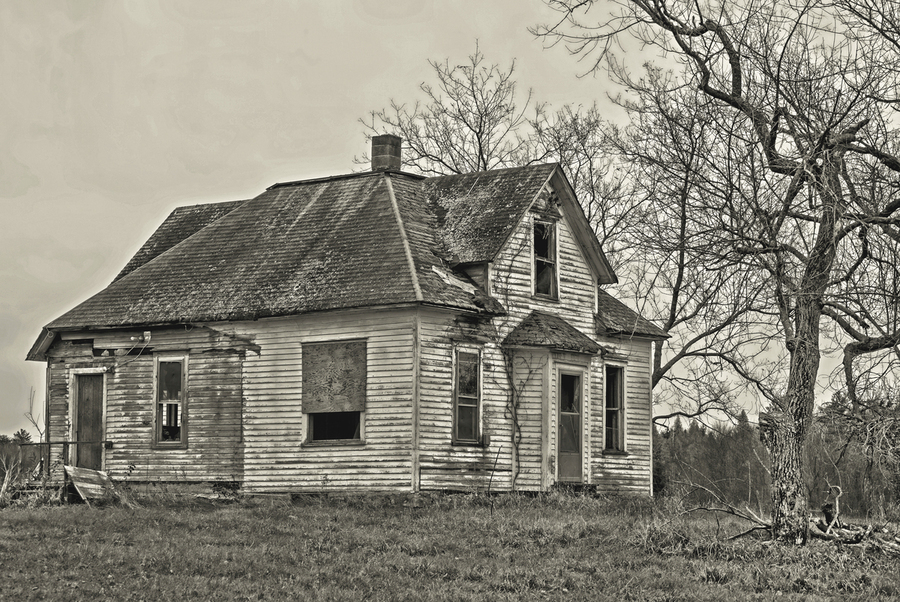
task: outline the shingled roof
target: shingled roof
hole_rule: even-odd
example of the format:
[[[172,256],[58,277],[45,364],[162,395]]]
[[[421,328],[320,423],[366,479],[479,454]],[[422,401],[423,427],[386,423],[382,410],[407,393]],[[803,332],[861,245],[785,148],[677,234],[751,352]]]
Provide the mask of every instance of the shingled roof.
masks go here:
[[[503,346],[514,347],[545,347],[558,350],[595,354],[601,350],[601,346],[559,317],[551,314],[538,311],[534,311],[509,333],[503,342]]]
[[[464,272],[452,269],[455,264],[492,261],[552,178],[554,190],[566,190],[564,197],[587,256],[602,282],[615,282],[615,277],[557,164],[547,164],[452,176],[426,178],[389,169],[326,178],[276,184],[254,199],[176,208],[124,267],[108,287],[47,325],[28,357],[39,360],[57,331],[256,319],[325,310],[413,303],[424,303],[489,314],[504,313],[504,308],[476,285]],[[604,328],[611,332],[632,319],[646,335],[661,332],[638,316],[623,313],[613,300]],[[565,329],[550,318],[535,317],[516,336]],[[565,348],[564,340],[551,337],[546,339]],[[585,337],[573,329],[564,338]],[[582,340],[579,350],[591,347]]]
[[[50,330],[253,319],[331,309],[420,302],[444,305],[479,312],[503,312],[502,307],[479,290],[464,274],[450,273],[436,251],[441,248],[434,216],[425,207],[419,176],[383,171],[276,185],[252,200],[174,211],[110,286],[46,326]]]
[[[598,290],[598,312],[595,317],[597,333],[602,335],[637,336],[656,339],[666,339],[671,337],[666,332],[644,318],[604,291]]]
[[[543,164],[522,168],[511,168],[457,175],[428,178],[423,184],[426,197],[437,219],[443,241],[450,253],[461,263],[492,261],[556,168],[557,164]]]
[[[115,281],[156,257],[218,219],[226,215],[246,201],[231,201],[229,202],[211,203],[179,207],[174,210],[131,259],[116,277]]]

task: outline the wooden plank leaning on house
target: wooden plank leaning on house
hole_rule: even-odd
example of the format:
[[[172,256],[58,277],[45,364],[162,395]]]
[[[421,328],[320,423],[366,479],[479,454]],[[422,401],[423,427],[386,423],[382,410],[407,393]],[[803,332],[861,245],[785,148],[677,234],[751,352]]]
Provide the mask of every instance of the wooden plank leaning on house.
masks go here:
[[[78,493],[90,507],[91,500],[95,501],[116,496],[115,490],[112,482],[107,473],[100,471],[66,465],[64,468],[67,477],[71,479]]]

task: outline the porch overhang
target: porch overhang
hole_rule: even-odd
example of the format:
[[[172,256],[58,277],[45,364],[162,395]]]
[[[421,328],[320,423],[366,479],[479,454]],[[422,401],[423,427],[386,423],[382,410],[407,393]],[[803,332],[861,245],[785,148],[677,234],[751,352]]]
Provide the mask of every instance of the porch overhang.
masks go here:
[[[503,341],[502,346],[507,348],[528,347],[538,347],[561,351],[594,355],[601,351],[601,345],[559,317],[551,314],[537,311],[533,311],[522,322],[511,331]]]

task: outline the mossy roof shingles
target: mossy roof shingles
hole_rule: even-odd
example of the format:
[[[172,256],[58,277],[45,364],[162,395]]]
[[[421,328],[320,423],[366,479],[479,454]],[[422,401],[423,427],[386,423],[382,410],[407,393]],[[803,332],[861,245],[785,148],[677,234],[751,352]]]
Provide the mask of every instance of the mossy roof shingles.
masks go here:
[[[201,204],[176,208],[142,246],[115,278],[114,281],[121,278],[135,269],[148,262],[213,222],[226,215],[246,201],[232,201],[228,202]]]
[[[516,347],[545,347],[560,350],[591,354],[595,354],[601,350],[600,345],[558,316],[538,311],[533,311],[509,333],[503,342],[503,346]]]
[[[492,261],[500,250],[555,169],[558,164],[543,164],[532,166],[429,178],[423,182],[424,192],[437,219],[443,243],[449,253],[462,263]]]
[[[394,171],[364,173],[274,185],[254,199],[183,207],[174,210],[107,288],[46,326],[50,330],[253,319],[323,310],[420,302],[490,313],[501,313],[504,309],[461,272],[452,270],[452,264],[493,260],[558,165],[548,164],[426,179]],[[660,330],[612,298],[601,297],[598,333],[666,336]]]

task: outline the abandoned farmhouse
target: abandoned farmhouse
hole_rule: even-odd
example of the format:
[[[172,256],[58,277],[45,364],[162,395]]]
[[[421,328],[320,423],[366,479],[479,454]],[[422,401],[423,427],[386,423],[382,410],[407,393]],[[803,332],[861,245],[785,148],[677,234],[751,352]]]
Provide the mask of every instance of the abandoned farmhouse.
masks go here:
[[[462,489],[542,491],[564,482],[594,486],[601,491],[651,492],[651,349],[667,335],[603,290],[617,279],[559,164],[550,164],[429,178],[401,171],[400,138],[387,135],[373,138],[371,171],[275,184],[254,199],[179,207],[173,211],[105,289],[46,325],[27,357],[47,364],[46,429],[51,458],[133,480],[202,486],[219,481],[235,482],[244,493],[375,492]]]

